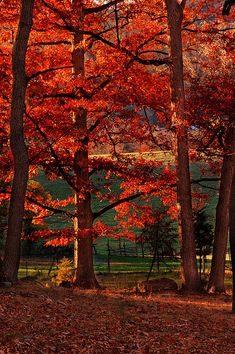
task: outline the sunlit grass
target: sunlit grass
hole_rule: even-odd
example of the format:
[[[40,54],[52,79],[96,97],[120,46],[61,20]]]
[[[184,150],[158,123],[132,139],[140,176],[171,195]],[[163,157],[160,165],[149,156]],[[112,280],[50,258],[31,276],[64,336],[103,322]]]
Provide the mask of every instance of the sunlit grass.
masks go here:
[[[150,267],[152,259],[149,257],[144,258],[138,257],[115,256],[110,259],[110,269],[108,266],[107,257],[103,256],[95,257],[94,263],[95,271],[100,284],[108,288],[133,288],[139,281],[146,280]],[[54,279],[57,273],[57,263],[52,263],[52,259],[28,259],[21,261],[19,273],[19,278],[30,278],[42,281],[50,281]],[[158,273],[157,264],[154,265],[151,275],[152,278],[160,278],[165,277],[173,279],[177,282],[179,286],[181,282],[180,277],[180,263],[179,259],[167,259],[160,262],[160,270]],[[232,280],[231,272],[228,268],[226,272],[225,284],[227,288],[231,288]],[[207,265],[206,274],[202,277],[208,280],[210,261]]]
[[[120,157],[135,158],[142,158],[148,160],[164,161],[166,162],[173,161],[173,155],[171,151],[167,151],[160,150],[156,151],[144,152],[129,152],[119,153]],[[95,158],[110,159],[114,157],[110,154],[94,154],[89,156],[92,158]]]

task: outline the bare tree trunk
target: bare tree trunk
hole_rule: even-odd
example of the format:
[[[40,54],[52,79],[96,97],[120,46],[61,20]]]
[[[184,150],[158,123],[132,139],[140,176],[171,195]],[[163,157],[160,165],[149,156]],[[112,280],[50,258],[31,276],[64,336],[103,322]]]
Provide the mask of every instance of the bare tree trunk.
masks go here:
[[[228,238],[229,218],[229,207],[231,190],[234,171],[235,161],[235,118],[233,114],[230,119],[229,125],[225,141],[225,148],[222,167],[221,172],[221,178],[219,194],[219,198],[216,210],[215,233],[212,259],[211,270],[208,288],[209,290],[213,290],[216,292],[224,292],[225,290],[224,280],[225,274],[225,263],[227,247]]]
[[[199,259],[199,271],[200,281],[202,277],[202,271],[203,260],[202,256],[203,258],[202,254],[202,250],[200,250]]]
[[[160,269],[159,258],[158,244],[159,230],[159,225],[158,223],[154,235],[155,239],[154,246],[154,251],[151,264],[150,267],[147,277],[146,281],[148,282],[150,278],[153,268],[154,265],[156,260],[157,260],[157,263],[158,273]]]
[[[188,146],[188,136],[185,117],[185,98],[183,72],[182,41],[181,28],[183,16],[183,11],[185,4],[185,0],[180,4],[175,0],[165,0],[167,11],[168,23],[170,35],[171,69],[171,105],[172,125],[174,130],[173,135],[175,160],[177,180],[177,191],[179,236],[181,247],[182,269],[183,273],[182,279],[184,288],[188,291],[198,291],[200,288],[200,278],[199,280],[196,258],[195,240],[193,223],[192,206],[191,189],[189,165]]]
[[[93,222],[93,216],[91,208],[91,200],[89,174],[88,151],[88,146],[89,138],[87,134],[87,111],[81,107],[76,114],[75,121],[75,125],[78,129],[80,137],[79,140],[82,146],[76,151],[74,158],[74,170],[76,178],[76,186],[78,191],[76,193],[76,211],[77,217],[76,221],[77,225],[77,231],[75,228],[76,239],[75,237],[74,251],[75,269],[74,284],[83,288],[96,288],[99,286],[95,276],[93,264],[93,234],[92,230]],[[74,36],[74,48],[72,54],[72,59],[75,76],[79,75],[85,76],[85,55],[83,45],[83,35],[78,31]],[[84,19],[83,7],[81,6],[79,10],[80,12],[80,20],[79,29],[81,29],[83,25]]]
[[[142,240],[140,244],[141,245],[141,249],[142,257],[143,259],[145,257],[144,248],[144,243]]]
[[[13,87],[10,122],[10,143],[14,161],[14,173],[8,220],[8,226],[4,257],[4,266],[6,279],[12,282],[16,282],[20,259],[20,241],[21,237],[24,212],[24,205],[27,186],[29,165],[27,149],[25,144],[24,137],[23,119],[25,106],[25,97],[27,84],[26,79],[25,66],[27,46],[32,24],[34,0],[21,0],[21,11],[18,31],[13,49],[12,65],[13,75]]]
[[[232,263],[233,283],[233,295],[232,312],[235,313],[235,172],[234,170],[232,187],[230,199],[230,213],[229,211],[230,216],[229,225],[230,243],[231,259]]]

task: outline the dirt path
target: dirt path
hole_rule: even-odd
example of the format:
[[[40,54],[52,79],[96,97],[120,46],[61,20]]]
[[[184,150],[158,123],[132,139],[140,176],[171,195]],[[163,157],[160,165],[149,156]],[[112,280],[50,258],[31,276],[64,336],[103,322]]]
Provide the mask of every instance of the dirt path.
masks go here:
[[[99,291],[82,291],[67,289],[47,289],[37,285],[22,283],[15,288],[7,289],[0,289],[1,302],[0,309],[0,354],[7,353],[28,353],[32,354],[41,353],[91,353],[104,354],[132,353],[189,354],[193,353],[198,354],[231,354],[235,353],[235,316],[230,313],[231,303],[228,297],[200,296],[186,297],[186,296],[162,294],[143,297],[123,292]]]

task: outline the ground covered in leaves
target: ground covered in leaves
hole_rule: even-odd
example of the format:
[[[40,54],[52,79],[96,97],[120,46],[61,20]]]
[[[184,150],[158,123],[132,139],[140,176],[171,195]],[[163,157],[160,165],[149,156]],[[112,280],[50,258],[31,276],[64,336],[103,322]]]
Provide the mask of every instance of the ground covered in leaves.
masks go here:
[[[230,298],[224,296],[216,297],[212,295],[194,296],[188,296],[176,294],[163,294],[144,296],[136,295],[130,292],[101,290],[97,291],[87,291],[57,288],[53,289],[45,288],[37,284],[22,282],[15,287],[7,289],[0,289],[1,302],[0,307],[0,354],[9,353],[87,353],[107,354],[130,353],[190,354],[227,353],[235,353],[235,316],[231,314],[231,305]]]

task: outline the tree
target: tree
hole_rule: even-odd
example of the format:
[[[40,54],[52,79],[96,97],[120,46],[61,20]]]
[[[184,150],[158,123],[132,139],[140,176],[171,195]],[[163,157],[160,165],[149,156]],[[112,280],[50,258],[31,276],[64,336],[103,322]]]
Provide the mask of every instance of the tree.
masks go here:
[[[198,291],[200,288],[200,281],[198,273],[196,258],[195,240],[193,224],[191,189],[189,166],[188,143],[187,123],[185,115],[185,100],[184,87],[183,68],[182,45],[182,37],[181,33],[182,29],[183,11],[186,1],[166,0],[167,13],[170,36],[171,68],[171,119],[173,132],[174,148],[177,182],[178,221],[179,225],[179,237],[181,245],[182,268],[183,272],[182,281],[186,290],[191,291]]]
[[[216,210],[216,214],[215,233],[213,253],[210,277],[208,287],[209,289],[213,288],[217,292],[222,292],[226,289],[224,287],[225,265],[225,261],[227,249],[228,236],[229,222],[229,208],[230,198],[232,187],[232,182],[235,164],[235,158],[234,154],[235,150],[235,128],[234,124],[235,120],[234,112],[231,112],[230,120],[225,140],[225,144],[223,162],[221,172],[221,180],[220,185],[219,198]]]
[[[235,173],[234,171],[233,180],[231,194],[230,198],[230,202],[229,215],[230,213],[229,222],[229,226],[230,244],[231,257],[232,265],[232,271],[233,291],[233,295],[232,312],[235,313]]]
[[[215,231],[211,273],[209,283],[209,288],[219,292],[224,291],[225,257],[227,248],[228,234],[228,207],[229,203],[233,168],[234,130],[233,126],[234,117],[233,112],[234,108],[234,79],[231,73],[233,69],[234,52],[233,41],[234,34],[232,29],[229,24],[218,18],[215,25],[211,19],[208,29],[208,23],[203,27],[203,31],[197,33],[200,39],[199,54],[197,60],[197,65],[204,70],[196,71],[196,75],[191,79],[190,92],[190,107],[191,123],[196,127],[195,132],[195,136],[192,142],[196,149],[200,158],[208,161],[207,173],[218,174],[221,178],[218,203],[216,210]],[[211,43],[208,39],[208,34],[211,30]],[[215,71],[213,67],[220,67],[221,71]],[[221,30],[225,34],[221,37],[219,34]],[[196,28],[190,30],[197,32]],[[200,130],[196,129],[200,126]]]
[[[147,195],[148,191],[140,191],[139,186],[143,181],[147,170],[143,163],[136,164],[134,160],[121,159],[116,148],[121,138],[133,139],[130,132],[134,132],[136,141],[141,141],[147,123],[143,124],[140,114],[136,112],[135,106],[130,112],[127,108],[132,96],[132,102],[141,105],[138,101],[140,97],[139,92],[136,93],[136,84],[134,80],[140,81],[139,74],[141,70],[148,77],[158,77],[144,69],[140,69],[140,65],[163,65],[165,61],[154,57],[149,60],[138,55],[138,48],[143,49],[148,43],[140,30],[137,34],[133,30],[134,21],[130,22],[130,31],[141,44],[133,42],[134,50],[129,45],[129,36],[125,32],[125,26],[129,24],[129,9],[124,7],[124,15],[118,18],[117,6],[115,12],[115,22],[112,18],[112,12],[107,9],[117,2],[109,2],[103,6],[91,8],[82,3],[74,2],[72,7],[62,11],[58,2],[50,3],[43,0],[41,8],[46,14],[50,13],[51,30],[44,34],[45,38],[35,41],[35,45],[42,46],[40,54],[49,64],[53,63],[55,67],[44,68],[44,60],[40,61],[38,71],[33,71],[29,75],[30,87],[29,94],[30,106],[27,110],[29,138],[32,142],[31,147],[31,156],[35,155],[34,163],[43,168],[49,177],[59,177],[64,179],[76,194],[75,205],[75,213],[67,213],[74,221],[75,253],[76,272],[75,283],[83,287],[97,287],[97,282],[94,273],[92,255],[93,221],[107,211],[135,198]],[[117,175],[137,177],[137,170],[126,167],[127,163],[132,166],[136,165],[144,171],[139,173],[138,183],[133,189],[133,195],[127,192],[116,201],[112,195],[105,198],[95,190],[90,177],[98,170],[111,170]],[[88,156],[92,144],[105,144],[111,146],[111,150],[118,161],[111,158],[107,161],[100,159],[93,159]],[[91,206],[91,192],[98,194],[101,199],[110,199],[111,203],[98,211],[92,213]],[[74,38],[72,61],[68,50],[58,50],[56,58],[49,48],[59,43],[65,48],[68,43],[67,38]],[[48,106],[53,105],[53,111],[38,114],[39,106],[39,101]],[[106,24],[100,21],[100,14],[102,10],[107,10],[107,20]],[[123,47],[120,38],[120,29],[123,25]],[[42,147],[41,155],[38,151],[38,138]],[[133,77],[125,88],[128,75]],[[151,30],[150,41],[155,40]],[[42,85],[44,90],[38,91],[38,86]],[[109,30],[105,27],[107,23],[111,26]],[[72,204],[70,197],[66,205]],[[40,20],[35,26],[41,26]],[[41,77],[48,77],[48,82]],[[120,93],[120,85],[124,87]],[[74,73],[70,72],[73,67]],[[154,168],[150,166],[149,171]],[[133,118],[133,123],[129,118]]]
[[[87,190],[89,183],[89,173],[88,148],[89,138],[87,134],[87,110],[81,106],[75,113],[75,127],[80,133],[80,137],[77,141],[77,145],[83,145],[75,151],[74,158],[74,165],[76,192],[75,199],[76,216],[74,220],[75,226],[74,259],[75,274],[74,281],[75,285],[85,288],[95,288],[99,286],[95,276],[93,264],[93,242],[92,231],[93,217],[91,209],[91,196],[90,191]],[[79,31],[74,33],[72,59],[74,74],[76,78],[79,74],[83,79],[85,75],[85,51],[83,45],[84,35],[80,32],[84,27],[84,5],[82,1],[77,9],[77,1],[73,1],[74,9],[78,16],[78,21]]]
[[[125,217],[129,212],[128,223],[132,223],[139,207],[134,201],[138,198],[143,200],[153,195],[171,205],[175,202],[175,177],[171,169],[158,161],[149,162],[139,158],[124,157],[120,152],[124,145],[130,143],[136,148],[144,143],[147,147],[166,146],[159,138],[161,134],[160,127],[173,130],[176,165],[179,214],[179,232],[182,242],[181,249],[186,286],[190,290],[195,290],[198,286],[195,246],[193,232],[188,150],[188,128],[191,124],[186,115],[183,75],[182,42],[181,36],[184,2],[167,1],[168,17],[170,31],[171,61],[168,57],[167,46],[166,19],[162,15],[162,8],[140,0],[136,2],[112,1],[98,5],[90,1],[76,1],[63,3],[55,0],[39,0],[35,6],[37,13],[29,47],[27,80],[29,84],[26,106],[26,130],[31,166],[31,174],[36,174],[41,168],[50,179],[60,178],[66,181],[71,191],[76,194],[76,198],[71,197],[61,201],[52,200],[45,204],[39,197],[33,200],[27,193],[27,199],[39,207],[44,207],[50,213],[61,213],[74,222],[74,229],[61,232],[64,236],[67,231],[68,240],[75,239],[75,246],[76,283],[86,287],[98,286],[94,276],[92,260],[92,240],[95,234],[94,221],[113,208]],[[109,190],[113,177],[122,179],[119,194]],[[111,155],[107,160],[91,156],[96,151],[104,147]],[[101,201],[98,210],[93,210],[91,204],[93,194]],[[149,110],[155,111],[157,116],[157,125],[150,124]],[[97,171],[102,171],[103,187],[94,182]],[[149,211],[144,214],[142,205],[142,216],[137,223],[147,223],[149,216]],[[171,96],[168,89],[169,80],[165,64],[171,67]],[[71,57],[71,41],[74,43]],[[171,115],[168,108],[171,103]]]
[[[12,282],[16,282],[20,259],[20,238],[21,238],[25,199],[28,177],[28,170],[29,166],[27,150],[25,143],[24,136],[23,120],[25,107],[25,96],[27,84],[25,68],[27,46],[32,25],[33,10],[34,4],[34,0],[22,0],[21,5],[21,11],[17,34],[13,48],[12,66],[13,74],[13,86],[10,121],[10,141],[14,164],[14,174],[10,202],[8,221],[8,225],[4,256],[4,271],[6,279]]]
[[[160,271],[160,259],[164,257],[164,256],[168,256],[173,257],[175,252],[178,245],[177,240],[177,234],[172,220],[170,220],[164,212],[158,213],[155,216],[156,219],[154,223],[146,224],[141,232],[140,236],[137,240],[146,244],[150,245],[153,254],[152,263],[149,272],[147,280],[148,281],[152,271],[155,262],[157,262],[158,271]]]
[[[194,224],[196,247],[197,254],[199,257],[199,269],[200,277],[201,279],[202,271],[205,272],[205,264],[206,256],[210,254],[211,254],[212,247],[213,243],[213,229],[212,225],[208,222],[208,216],[206,213],[205,208],[199,209],[196,213]]]

